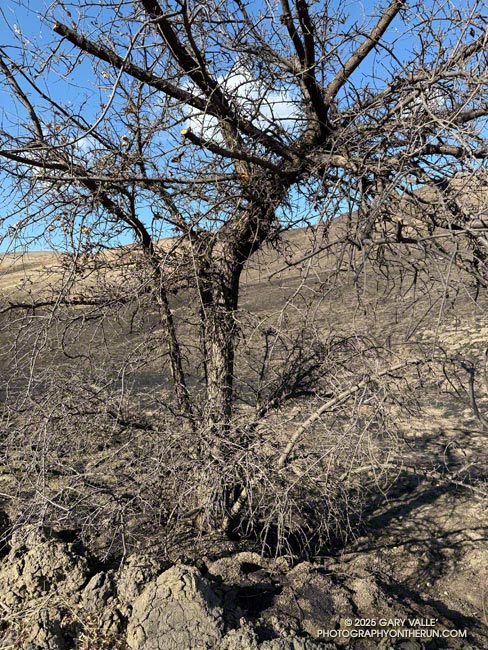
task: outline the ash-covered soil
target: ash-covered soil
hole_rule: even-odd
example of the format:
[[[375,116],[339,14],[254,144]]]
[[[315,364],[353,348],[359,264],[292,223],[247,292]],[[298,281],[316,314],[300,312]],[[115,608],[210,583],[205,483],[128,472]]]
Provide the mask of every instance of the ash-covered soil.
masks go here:
[[[34,441],[18,423],[29,418],[37,405],[23,403],[24,411],[7,415],[0,464],[0,500],[3,555],[0,561],[0,647],[36,650],[106,649],[157,650],[214,648],[218,650],[307,650],[311,648],[488,648],[488,422],[488,388],[484,379],[485,349],[488,345],[487,300],[459,286],[451,293],[410,289],[393,296],[374,274],[359,292],[353,282],[329,286],[319,261],[306,275],[306,295],[325,295],[314,311],[314,326],[323,332],[380,340],[398,360],[420,354],[433,360],[428,373],[419,378],[413,369],[404,383],[394,376],[384,380],[400,392],[408,408],[392,403],[390,411],[401,447],[394,461],[389,444],[369,449],[375,468],[368,467],[366,453],[354,472],[380,472],[363,503],[359,492],[351,493],[362,507],[343,510],[354,514],[342,537],[335,537],[307,558],[269,557],[257,540],[229,539],[202,531],[192,535],[190,520],[165,533],[164,495],[158,486],[174,479],[160,467],[183,466],[186,452],[169,421],[162,421],[157,401],[166,389],[155,357],[131,368],[129,416],[138,404],[141,428],[113,427],[102,416],[82,413],[70,432],[61,425],[48,436],[41,426]],[[278,273],[284,265],[283,255],[272,252],[267,260],[252,261],[246,274],[240,307],[258,318],[274,320],[304,281],[303,265]],[[317,398],[295,402],[288,411],[270,415],[262,433],[263,458],[272,457],[278,435],[285,437],[317,408]],[[127,337],[125,323],[106,322],[103,336],[110,338],[105,366],[98,368],[100,382],[146,339],[140,329]],[[33,297],[31,280],[50,264],[47,254],[28,256],[22,269],[9,267],[0,285],[5,293]],[[43,369],[64,367],[67,379],[80,360],[66,360],[55,345],[46,349]],[[93,329],[85,340],[76,331],[68,345],[70,353],[91,347],[96,353],[103,334]],[[297,231],[288,237],[288,262],[298,259],[313,244]],[[322,431],[314,430],[299,449],[305,460]],[[1,374],[10,392],[20,391],[21,379],[9,382],[7,364]],[[173,298],[173,310],[183,312],[189,302],[181,292]],[[362,419],[367,419],[372,407],[367,401],[356,406]],[[2,348],[9,348],[9,330],[2,330]],[[63,404],[69,416],[77,404]],[[161,430],[167,435],[167,447],[161,445]],[[17,426],[19,446],[11,444]],[[244,400],[239,417],[248,417]],[[155,327],[148,315],[148,328]]]

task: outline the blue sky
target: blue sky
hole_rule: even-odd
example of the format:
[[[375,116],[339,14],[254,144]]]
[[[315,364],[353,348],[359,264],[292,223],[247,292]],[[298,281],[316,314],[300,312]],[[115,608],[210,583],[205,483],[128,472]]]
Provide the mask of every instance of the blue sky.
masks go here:
[[[18,3],[10,0],[4,0],[0,13],[0,45],[7,54],[17,57],[23,48],[28,59],[34,51],[34,44],[52,43],[53,37],[50,21],[45,21],[42,16],[51,4],[47,2],[27,2],[26,7],[19,7]],[[71,73],[64,78],[53,74],[41,75],[38,80],[42,88],[67,109],[76,109],[82,99],[83,119],[89,124],[94,124],[103,115],[111,87],[109,78],[104,90],[93,76],[90,63],[85,60]],[[415,30],[417,18],[412,14],[409,24],[403,26],[400,18],[393,22],[386,36],[386,40],[394,50],[394,54],[399,61],[410,59],[415,45],[415,38],[411,35]],[[357,70],[353,78],[355,85],[360,88],[367,77],[369,84],[383,85],[388,72],[384,70],[385,62],[391,62],[391,55],[380,49]],[[4,224],[4,230],[23,218],[23,213],[15,206],[16,198],[13,180],[3,177],[0,204],[4,217],[9,211],[13,214]],[[27,245],[32,249],[44,249],[49,246],[58,247],[62,244],[55,229],[52,234],[39,224],[35,224],[24,233],[33,240],[29,243],[26,239],[20,241],[22,246]],[[12,105],[11,99],[4,87],[0,87],[0,119],[2,124],[8,124],[9,129],[20,128],[26,113]],[[350,10],[350,16],[342,28],[346,33],[350,24],[368,15],[375,2],[354,2],[346,10]],[[178,146],[178,137],[173,134],[160,135],[159,147],[168,152],[168,156],[174,155],[174,148]],[[268,100],[282,102],[281,106],[275,104],[275,108],[285,120],[293,108],[287,105],[285,90]],[[259,84],[254,84],[248,76],[241,87],[247,95],[259,95]],[[152,212],[144,205],[142,197],[139,208],[140,216],[146,223],[152,218]],[[113,138],[120,138],[123,146],[123,124],[113,121]],[[71,49],[70,44],[63,44],[55,54],[60,57],[59,64],[63,65],[62,55],[64,48]],[[97,9],[99,23],[109,17],[107,10]],[[90,147],[89,139],[81,140],[75,144],[82,150]],[[308,209],[296,195],[294,203],[298,211]],[[251,4],[250,11],[257,14],[262,4],[258,1]],[[58,18],[64,22],[70,22],[70,16],[61,11]],[[438,24],[439,30],[446,32],[445,18],[440,18]],[[76,19],[76,2],[70,4],[71,18]],[[6,240],[0,243],[0,252],[6,250],[11,244]],[[443,38],[446,44],[454,36],[444,32]],[[172,234],[170,228],[162,228],[161,236]],[[331,2],[328,6],[346,7],[342,2]],[[129,240],[127,235],[123,235],[118,242],[126,244]],[[196,125],[195,118],[188,115],[191,124]],[[237,69],[236,76],[242,75],[242,71]],[[457,3],[457,8],[461,9],[465,5]],[[174,131],[177,135],[182,124]],[[82,138],[83,134],[80,130],[78,137]],[[204,125],[208,131],[208,122]]]

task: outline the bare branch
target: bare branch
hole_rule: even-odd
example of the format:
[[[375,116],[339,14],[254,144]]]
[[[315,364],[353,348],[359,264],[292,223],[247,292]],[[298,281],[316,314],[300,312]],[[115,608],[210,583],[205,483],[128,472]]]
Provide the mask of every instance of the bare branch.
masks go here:
[[[393,0],[389,6],[382,14],[379,21],[369,34],[366,39],[351,56],[334,77],[325,90],[324,95],[324,99],[325,105],[329,107],[339,91],[357,68],[377,45],[385,32],[393,20],[405,4],[405,0]]]

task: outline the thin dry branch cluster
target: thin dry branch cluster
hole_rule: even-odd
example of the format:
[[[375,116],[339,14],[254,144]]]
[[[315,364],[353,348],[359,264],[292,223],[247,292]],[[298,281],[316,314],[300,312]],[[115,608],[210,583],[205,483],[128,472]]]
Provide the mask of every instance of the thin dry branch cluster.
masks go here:
[[[278,3],[133,1],[116,3],[53,2],[45,14],[17,1],[21,25],[14,26],[0,49],[0,85],[10,104],[0,124],[0,168],[4,177],[0,315],[5,373],[1,376],[9,462],[21,464],[20,496],[41,519],[55,512],[107,523],[124,532],[140,520],[170,527],[187,520],[200,530],[209,526],[256,536],[267,546],[310,548],[348,527],[345,523],[362,509],[359,493],[369,496],[366,485],[385,486],[401,465],[393,408],[410,409],[411,397],[397,394],[399,384],[438,356],[436,337],[446,316],[481,299],[488,283],[487,150],[488,39],[486,0],[471,0],[457,10],[440,1],[392,0],[358,18],[336,3],[282,0]],[[118,493],[125,479],[102,463],[116,496],[92,482],[87,468],[97,454],[92,439],[105,439],[100,454],[129,449],[130,498]],[[29,248],[54,248],[58,260],[34,285]],[[28,32],[29,18],[43,21],[43,40]],[[435,337],[428,343],[419,333],[434,320]],[[58,489],[49,474],[61,471]]]

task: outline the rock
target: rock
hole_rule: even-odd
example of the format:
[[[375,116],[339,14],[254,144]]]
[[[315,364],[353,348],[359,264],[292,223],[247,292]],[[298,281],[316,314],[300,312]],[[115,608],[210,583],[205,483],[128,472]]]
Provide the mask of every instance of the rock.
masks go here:
[[[353,594],[352,598],[356,607],[357,611],[359,611],[365,616],[369,615],[373,618],[379,607],[385,600],[385,596],[380,590],[373,577],[369,576],[367,577],[356,577],[349,582],[348,587],[352,590]]]
[[[132,650],[308,650],[343,647],[365,650],[371,646],[368,639],[351,640],[347,636],[324,639],[319,630],[335,630],[351,626],[350,617],[391,619],[417,613],[418,603],[407,588],[362,560],[363,556],[332,559],[326,567],[304,562],[291,569],[285,564],[249,552],[203,562],[200,569],[180,563],[161,573],[161,562],[149,556],[131,556],[119,570],[106,570],[90,575],[88,560],[80,547],[68,542],[66,532],[58,534],[32,527],[18,531],[11,537],[9,554],[0,561],[0,648],[31,650],[72,650],[76,648]],[[454,614],[436,611],[432,602],[424,601],[418,615],[438,619],[439,627],[453,627]],[[484,648],[475,619],[465,619],[474,624],[469,633]],[[418,648],[421,644],[403,639],[397,648]],[[463,641],[452,640],[452,648],[468,647]]]
[[[72,650],[72,646],[67,640],[66,631],[63,627],[63,613],[58,610],[51,608],[46,608],[31,612],[26,612],[25,616],[13,622],[13,625],[0,634],[0,648],[7,648],[27,650]]]
[[[96,621],[96,626],[100,633],[106,636],[115,635],[119,633],[123,626],[123,617],[119,609],[116,594],[115,575],[113,571],[101,572],[93,576],[83,591],[80,604],[80,608],[84,617],[88,614],[90,619]]]
[[[68,650],[72,647],[68,640],[73,633],[72,624],[68,622],[67,609],[74,608],[79,601],[81,592],[89,574],[86,560],[73,551],[72,545],[64,543],[49,531],[36,528],[16,530],[10,541],[10,551],[0,565],[0,609],[12,620],[12,625],[0,633],[0,647],[21,647],[26,650]]]
[[[264,615],[265,620],[278,636],[285,636],[283,625],[292,630],[304,632],[313,638],[317,638],[319,630],[324,628],[331,629],[337,625],[341,615],[348,616],[351,612],[351,606],[350,601],[346,594],[334,584],[333,579],[318,568],[306,562],[298,565],[288,573],[283,581],[283,587],[281,593],[276,596],[274,604]]]
[[[259,646],[259,650],[321,650],[332,646],[322,643],[315,642],[307,639],[299,638],[282,638],[265,641]]]
[[[62,626],[62,615],[59,610],[49,609],[44,609],[39,611],[28,633],[26,640],[25,650],[69,650],[65,638],[64,632]]]
[[[124,616],[129,617],[132,611],[132,605],[148,583],[156,578],[161,571],[161,565],[153,557],[142,555],[143,556],[131,555],[126,561],[119,571],[116,577],[117,591],[117,596],[119,604],[119,609]]]
[[[225,626],[230,630],[239,626],[239,620],[244,616],[254,618],[273,604],[276,595],[282,590],[280,582],[287,565],[277,560],[263,558],[256,553],[248,552],[243,552],[207,563],[208,571],[207,576],[217,584],[225,602],[224,613]]]
[[[243,621],[239,628],[228,633],[216,650],[318,650],[329,647],[324,644],[301,638],[294,637],[280,638],[264,641],[259,643],[255,632],[249,624]]]
[[[241,552],[233,555],[224,557],[213,561],[207,561],[208,571],[209,575],[221,579],[224,583],[236,585],[246,581],[254,581],[257,579],[269,578],[270,575],[276,576],[287,571],[289,567],[287,563],[284,559],[267,559],[254,552]]]
[[[23,528],[12,536],[10,543],[11,550],[2,563],[0,571],[0,606],[6,611],[14,610],[27,600],[48,597],[72,601],[77,598],[89,574],[86,560],[72,550],[72,545],[64,543],[47,531],[34,528],[26,532]]]
[[[218,650],[258,650],[259,648],[258,640],[255,632],[251,625],[242,619],[238,628],[229,632],[218,646]]]
[[[114,576],[112,571],[108,572],[102,572],[98,573],[92,577],[83,591],[81,599],[81,607],[88,612],[99,612],[114,602],[115,589]]]
[[[209,581],[202,577],[198,570],[193,567],[182,565],[176,565],[163,573],[146,587],[133,604],[132,612],[127,631],[127,642],[131,650],[214,650],[222,639],[224,630],[223,613],[220,601]]]

